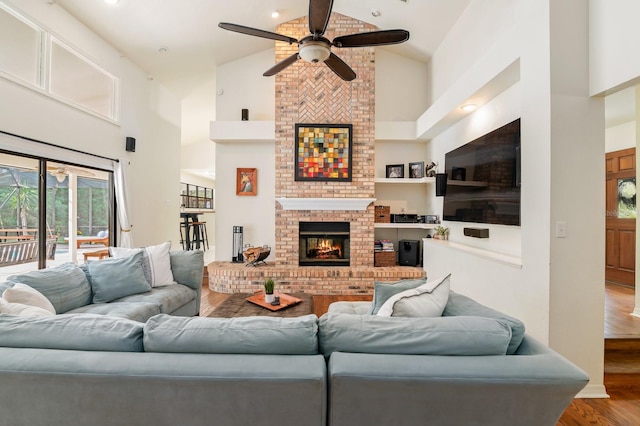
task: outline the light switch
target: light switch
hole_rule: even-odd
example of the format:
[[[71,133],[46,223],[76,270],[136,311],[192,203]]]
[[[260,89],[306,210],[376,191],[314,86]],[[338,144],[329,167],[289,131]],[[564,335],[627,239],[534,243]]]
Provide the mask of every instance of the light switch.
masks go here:
[[[567,223],[565,222],[556,222],[556,238],[566,238],[567,236]]]

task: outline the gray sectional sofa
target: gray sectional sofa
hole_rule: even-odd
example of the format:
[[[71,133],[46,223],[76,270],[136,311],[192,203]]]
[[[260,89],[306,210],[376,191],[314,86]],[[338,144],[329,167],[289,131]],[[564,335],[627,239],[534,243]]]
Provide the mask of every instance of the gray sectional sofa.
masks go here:
[[[588,378],[584,372],[553,351],[526,335],[522,323],[452,291],[441,318],[405,318],[372,316],[369,302],[337,302],[319,319],[313,315],[291,318],[256,317],[236,318],[202,318],[156,314],[144,322],[109,315],[64,314],[49,318],[26,318],[0,314],[0,425],[215,425],[344,426],[373,425],[554,425],[573,397],[586,385]]]

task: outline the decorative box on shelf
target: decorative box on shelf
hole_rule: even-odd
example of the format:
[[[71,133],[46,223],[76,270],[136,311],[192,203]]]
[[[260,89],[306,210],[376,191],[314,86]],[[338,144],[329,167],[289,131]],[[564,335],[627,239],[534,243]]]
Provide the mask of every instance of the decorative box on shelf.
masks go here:
[[[375,208],[375,218],[374,222],[377,223],[390,223],[390,206],[384,206],[376,205]]]
[[[374,267],[390,267],[396,265],[396,255],[395,251],[378,251],[374,253]]]

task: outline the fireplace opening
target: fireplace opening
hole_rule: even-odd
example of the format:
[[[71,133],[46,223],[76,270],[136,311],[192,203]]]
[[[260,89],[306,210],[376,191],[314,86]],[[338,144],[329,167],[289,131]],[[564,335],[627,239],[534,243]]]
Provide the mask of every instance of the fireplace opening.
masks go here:
[[[350,249],[349,245],[350,235],[350,222],[299,222],[299,266],[350,266]]]

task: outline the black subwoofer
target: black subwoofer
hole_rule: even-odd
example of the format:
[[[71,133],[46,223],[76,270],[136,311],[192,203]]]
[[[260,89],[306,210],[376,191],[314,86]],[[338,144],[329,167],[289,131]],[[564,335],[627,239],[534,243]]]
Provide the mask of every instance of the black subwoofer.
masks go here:
[[[400,240],[398,250],[398,261],[399,265],[404,266],[418,266],[420,262],[420,242],[417,240]]]

